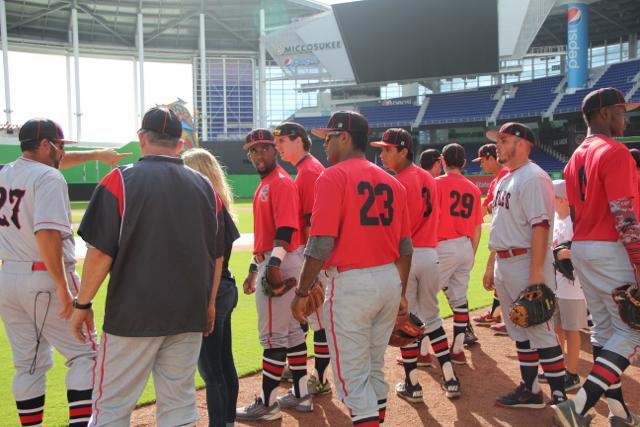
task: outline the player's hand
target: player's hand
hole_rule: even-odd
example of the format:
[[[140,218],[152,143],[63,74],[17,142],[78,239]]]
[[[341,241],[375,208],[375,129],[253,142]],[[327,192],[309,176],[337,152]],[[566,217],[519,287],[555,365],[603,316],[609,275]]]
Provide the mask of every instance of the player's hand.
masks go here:
[[[493,268],[487,268],[483,277],[483,286],[487,291],[491,291],[495,289],[494,276],[494,272]]]
[[[119,161],[132,155],[130,152],[126,153],[120,153],[114,150],[109,148],[105,148],[98,151],[97,158],[102,162],[112,167],[112,168],[117,166]]]
[[[73,298],[66,284],[64,287],[60,286],[57,290],[57,297],[60,305],[60,309],[58,313],[58,317],[63,320],[67,320],[71,317],[73,310]]]
[[[569,249],[562,249],[557,252],[557,256],[559,260],[571,259],[571,250]]]
[[[256,287],[257,273],[253,272],[254,273],[249,273],[249,274],[243,283],[243,290],[246,295],[248,295],[252,294],[256,291]]]
[[[282,272],[281,272],[280,268],[276,266],[271,265],[267,267],[265,275],[268,283],[273,287],[275,287],[283,282]]]
[[[492,214],[493,210],[493,201],[489,203],[486,208],[487,208],[487,212],[490,214]]]
[[[408,315],[408,302],[405,296],[401,296],[398,312],[399,317]]]
[[[205,332],[204,331],[203,336],[208,336],[212,333],[215,326],[215,299],[213,302],[209,304],[207,316],[207,328]]]
[[[295,295],[293,299],[291,304],[291,308],[292,314],[295,319],[302,324],[307,324],[308,320],[305,315],[305,309],[307,304],[307,300],[308,296],[306,297],[302,297]]]
[[[95,328],[94,325],[94,318],[92,309],[84,309],[86,310],[75,309],[72,316],[71,321],[72,334],[75,338],[84,343],[88,338],[88,334],[92,334]],[[86,328],[83,327],[86,325]]]

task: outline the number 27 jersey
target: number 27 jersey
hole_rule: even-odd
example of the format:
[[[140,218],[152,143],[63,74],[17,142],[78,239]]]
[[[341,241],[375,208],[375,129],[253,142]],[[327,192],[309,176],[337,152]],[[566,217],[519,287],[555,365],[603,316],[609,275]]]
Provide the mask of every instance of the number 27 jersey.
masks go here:
[[[374,164],[365,159],[359,158],[343,161],[325,170],[316,182],[315,197],[311,225],[311,236],[328,236],[336,238],[333,250],[324,267],[337,267],[339,271],[371,267],[388,264],[398,259],[400,238],[411,238],[411,230],[407,206],[406,191],[399,181]]]

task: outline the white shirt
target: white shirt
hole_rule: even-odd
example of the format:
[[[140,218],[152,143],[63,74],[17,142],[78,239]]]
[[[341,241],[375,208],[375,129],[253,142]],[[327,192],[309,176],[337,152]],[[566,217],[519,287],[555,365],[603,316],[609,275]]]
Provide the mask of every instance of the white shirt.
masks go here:
[[[560,299],[581,300],[585,299],[583,291],[576,274],[574,271],[575,281],[571,281],[563,276],[562,274],[556,271],[555,275],[556,279],[556,297]],[[553,231],[553,246],[571,241],[573,236],[573,224],[570,216],[568,216],[564,219],[560,219],[556,212]]]

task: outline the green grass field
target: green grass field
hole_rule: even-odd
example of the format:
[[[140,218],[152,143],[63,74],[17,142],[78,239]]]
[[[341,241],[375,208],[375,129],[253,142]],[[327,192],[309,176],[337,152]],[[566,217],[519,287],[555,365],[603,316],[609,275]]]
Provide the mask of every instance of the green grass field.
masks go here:
[[[261,348],[258,342],[257,319],[254,296],[246,296],[240,291],[240,298],[232,320],[234,346],[233,350],[238,374],[243,376],[261,369]],[[45,426],[67,426],[67,408],[64,378],[66,371],[63,358],[55,351],[54,367],[50,371],[48,377],[45,418]],[[0,381],[0,426],[19,426],[11,390],[12,379],[14,372],[10,346],[3,326],[0,330],[0,366],[2,370]],[[488,233],[484,228],[482,239],[471,278],[469,293],[470,308],[482,307],[491,303],[492,295],[484,290],[481,283],[488,255],[487,243]],[[233,252],[230,265],[240,287],[244,279],[251,254],[246,252]],[[236,203],[239,222],[239,228],[242,233],[253,233],[251,203]],[[104,300],[106,293],[106,284],[104,284],[94,302],[97,329],[100,331],[104,312]],[[140,404],[154,400],[153,385],[150,381],[140,399]],[[450,316],[451,312],[442,293],[440,297],[441,313],[445,316]],[[87,205],[74,202],[72,209],[81,211]],[[198,386],[202,386],[203,382],[198,375],[196,379]]]

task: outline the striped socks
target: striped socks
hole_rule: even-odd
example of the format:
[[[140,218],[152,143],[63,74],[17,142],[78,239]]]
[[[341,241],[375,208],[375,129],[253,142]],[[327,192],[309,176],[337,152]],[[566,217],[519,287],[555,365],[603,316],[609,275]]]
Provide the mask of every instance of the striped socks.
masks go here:
[[[278,348],[274,349],[265,349],[263,352],[263,367],[262,400],[264,405],[268,407],[269,406],[276,402],[276,397],[275,392],[279,385],[285,365],[286,357],[287,352],[285,348]]]
[[[306,342],[304,342],[297,346],[289,348],[287,351],[287,358],[292,375],[294,390],[294,396],[298,398],[306,396],[308,394],[307,385],[307,351]]]
[[[574,400],[576,411],[583,415],[596,404],[602,394],[606,392],[613,385],[619,383],[621,374],[629,365],[629,360],[618,354],[607,350],[601,349],[590,373],[582,387],[578,392]]]
[[[564,358],[561,347],[559,345],[555,346],[538,349],[539,361],[545,376],[551,389],[551,394],[557,399],[566,400],[565,383],[566,370],[565,369]]]
[[[463,350],[465,331],[469,323],[468,305],[466,303],[464,304],[453,308],[453,337],[452,352],[457,354]]]
[[[379,423],[381,426],[384,422],[385,420],[387,401],[387,399],[381,399],[377,401],[378,405],[379,419]]]
[[[610,410],[614,415],[626,419],[631,415],[625,403],[622,391],[620,379],[619,381],[611,384],[609,388],[604,393]],[[593,346],[593,352],[594,364],[602,351],[602,347],[598,346]]]
[[[315,371],[319,382],[323,384],[325,383],[325,372],[330,362],[329,348],[327,342],[326,333],[326,329],[321,329],[314,332],[314,343],[315,365]]]
[[[69,427],[86,427],[90,419],[92,412],[92,389],[86,390],[67,390],[67,399],[69,403]]]
[[[446,382],[456,377],[454,374],[450,356],[448,340],[445,331],[441,325],[439,328],[427,333],[431,346],[440,365]]]
[[[417,376],[417,362],[419,354],[419,346],[418,342],[415,342],[410,345],[406,347],[402,347],[400,350],[406,379],[412,385],[416,385],[418,381]]]
[[[21,426],[41,427],[43,422],[45,396],[43,395],[32,399],[16,401],[17,408]]]
[[[539,393],[540,389],[537,377],[538,371],[539,354],[537,350],[530,347],[530,342],[528,341],[517,341],[516,346],[521,376],[526,388],[533,393]]]

